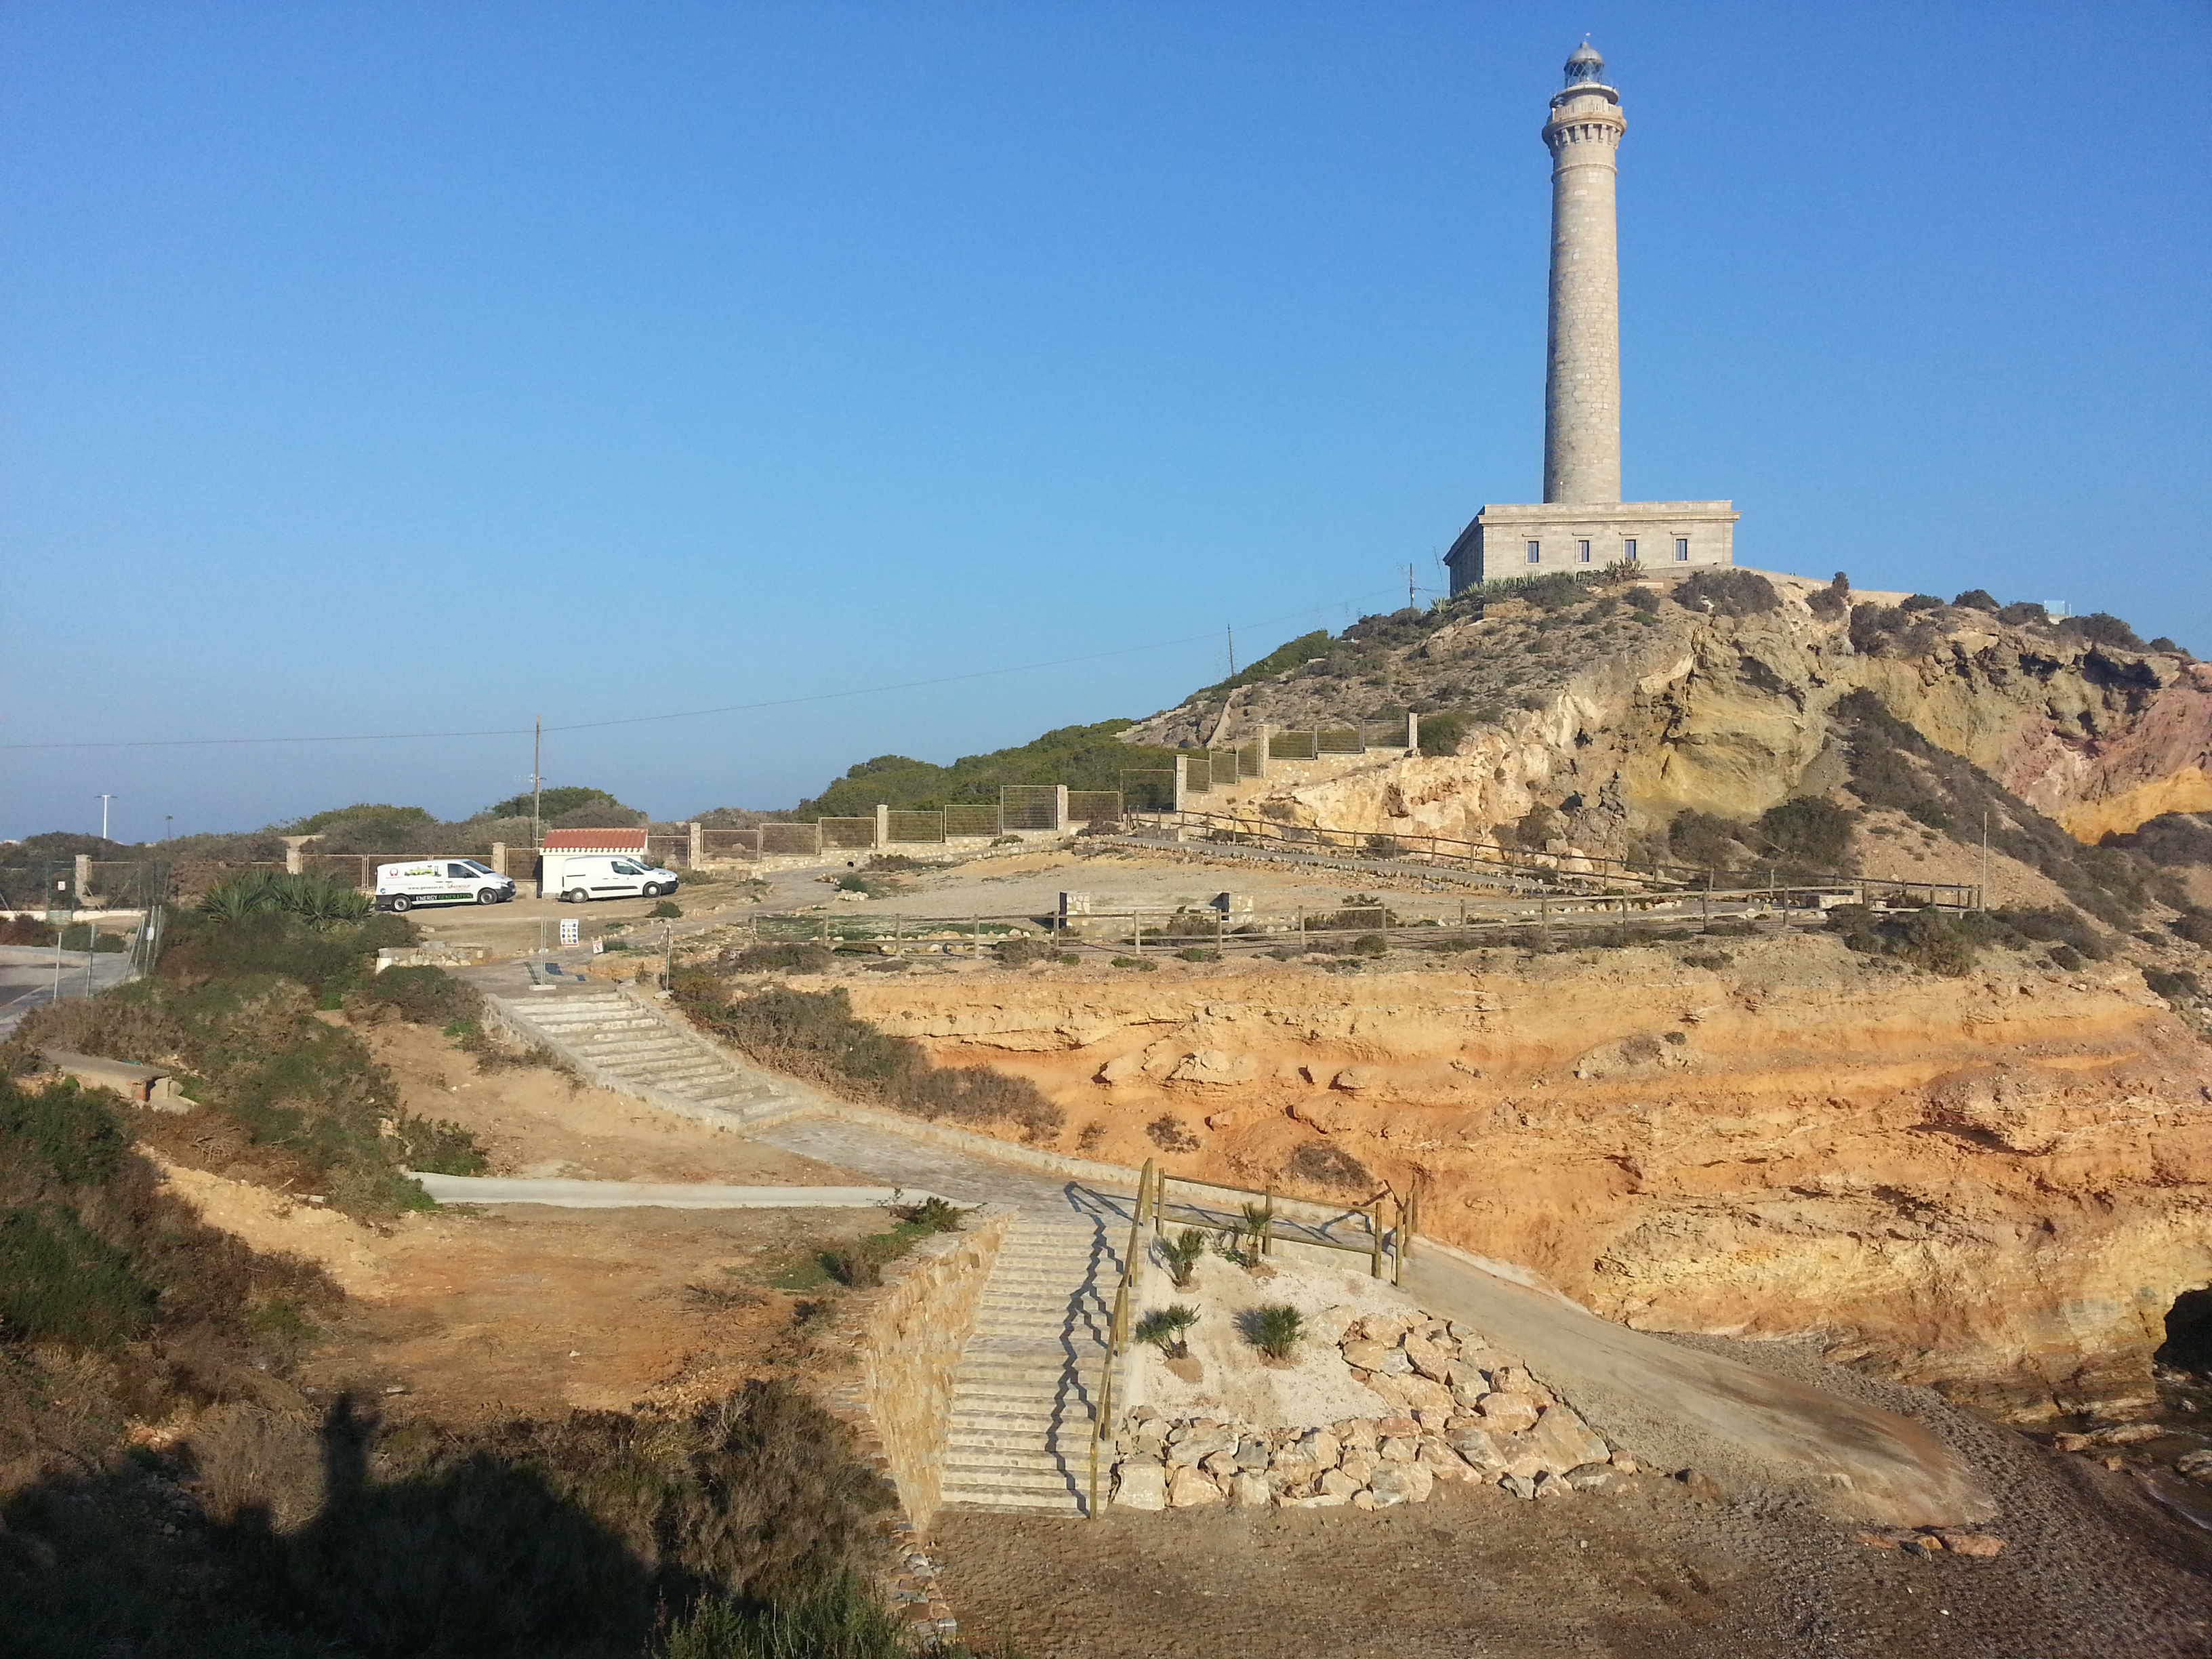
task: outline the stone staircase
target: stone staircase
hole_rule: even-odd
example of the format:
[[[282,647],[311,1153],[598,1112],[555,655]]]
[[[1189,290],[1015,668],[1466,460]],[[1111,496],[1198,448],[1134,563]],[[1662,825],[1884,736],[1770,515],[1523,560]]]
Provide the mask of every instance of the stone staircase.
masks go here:
[[[645,1095],[691,1115],[744,1123],[785,1114],[793,1102],[772,1077],[744,1067],[659,1012],[619,991],[575,991],[525,1000],[497,996],[491,999],[509,1023],[541,1039],[599,1080]]]
[[[956,1376],[943,1468],[942,1503],[950,1506],[1072,1516],[1086,1512],[1091,1419],[1120,1260],[1090,1220],[1059,1219],[1030,1213],[1018,1219],[1001,1245]]]

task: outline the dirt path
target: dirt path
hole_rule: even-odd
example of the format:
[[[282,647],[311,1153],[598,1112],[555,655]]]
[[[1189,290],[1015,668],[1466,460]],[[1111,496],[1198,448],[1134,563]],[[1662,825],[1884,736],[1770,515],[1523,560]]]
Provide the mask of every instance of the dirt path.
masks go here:
[[[2191,1659],[2207,1654],[2212,1579],[2203,1540],[2145,1502],[2124,1476],[2050,1455],[2003,1431],[1957,1418],[1947,1425],[2002,1499],[1998,1527],[2011,1541],[1996,1560],[1923,1559],[1869,1546],[1802,1503],[1698,1500],[1665,1476],[1640,1476],[1624,1494],[1526,1503],[1492,1487],[1462,1490],[1425,1505],[1388,1510],[1112,1512],[1098,1523],[948,1511],[937,1527],[949,1596],[970,1641],[1011,1636],[1032,1659],[1551,1659],[1552,1655],[1642,1659],[2075,1659],[2092,1655]]]

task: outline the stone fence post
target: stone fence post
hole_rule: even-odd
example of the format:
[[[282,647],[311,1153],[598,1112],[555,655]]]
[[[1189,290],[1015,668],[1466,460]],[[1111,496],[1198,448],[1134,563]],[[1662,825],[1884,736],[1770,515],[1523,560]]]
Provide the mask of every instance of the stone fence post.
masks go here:
[[[890,809],[887,804],[878,803],[874,810],[873,848],[878,851],[886,850],[890,845],[889,819]]]
[[[696,869],[704,862],[703,826],[699,821],[690,821],[684,825],[688,836],[688,862],[690,868]]]

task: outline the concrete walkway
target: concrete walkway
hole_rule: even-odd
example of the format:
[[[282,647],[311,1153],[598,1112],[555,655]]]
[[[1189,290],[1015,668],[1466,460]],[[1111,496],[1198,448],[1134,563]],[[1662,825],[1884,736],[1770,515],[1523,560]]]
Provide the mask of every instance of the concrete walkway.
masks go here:
[[[939,1194],[963,1206],[997,1201],[1017,1208],[1016,1236],[1024,1242],[995,1269],[955,1389],[947,1474],[948,1501],[1079,1513],[1093,1395],[1102,1359],[1101,1311],[1121,1272],[1135,1180],[1075,1182],[1006,1161],[980,1136],[948,1145],[932,1127],[880,1115],[867,1121],[824,1114],[813,1090],[722,1054],[745,1088],[782,1097],[721,1114],[699,1098],[601,1078],[686,1115],[719,1121],[754,1139],[882,1180],[908,1194]],[[1600,1319],[1516,1270],[1431,1243],[1416,1249],[1403,1288],[1423,1308],[1468,1323],[1522,1358],[1614,1443],[1663,1468],[1698,1467],[1744,1490],[1809,1488],[1842,1511],[1888,1525],[1951,1525],[1980,1519],[1990,1509],[1963,1462],[1911,1419],[1858,1404],[1745,1364]],[[701,1047],[714,1048],[655,1002],[607,997],[626,1020],[641,1018]],[[562,993],[528,993],[519,979],[494,991],[511,1007],[565,1001]],[[589,1021],[550,1039],[586,1036]]]
[[[5,1040],[31,1010],[55,1001],[56,953],[52,947],[0,946],[0,1041]],[[60,953],[60,997],[64,1000],[94,994],[121,983],[131,976],[131,957],[128,952],[90,952],[78,951]]]
[[[549,1178],[478,1177],[410,1171],[419,1185],[440,1204],[533,1204],[570,1208],[657,1207],[714,1209],[865,1207],[923,1202],[937,1194],[915,1189],[867,1187],[755,1187],[702,1183],[660,1183]]]

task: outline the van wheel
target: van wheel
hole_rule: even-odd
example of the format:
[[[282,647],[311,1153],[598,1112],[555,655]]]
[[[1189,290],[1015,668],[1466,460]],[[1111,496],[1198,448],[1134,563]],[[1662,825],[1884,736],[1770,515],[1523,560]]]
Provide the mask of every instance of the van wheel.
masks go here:
[[[641,888],[641,896],[649,899],[658,898],[664,890],[657,884],[647,883]]]
[[[475,901],[480,905],[489,905],[498,902],[499,895],[495,889],[486,888],[478,890]]]
[[[574,890],[562,895],[563,902],[580,903],[588,902],[589,893],[583,890]]]
[[[396,912],[405,912],[413,907],[411,898],[405,895],[396,895],[390,901],[390,908]]]

